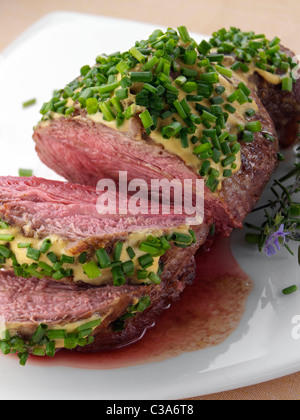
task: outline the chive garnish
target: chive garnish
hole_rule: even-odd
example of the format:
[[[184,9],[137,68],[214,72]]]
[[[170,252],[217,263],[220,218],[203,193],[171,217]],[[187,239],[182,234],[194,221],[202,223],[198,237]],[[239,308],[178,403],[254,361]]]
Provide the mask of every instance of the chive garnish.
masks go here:
[[[40,249],[40,252],[44,254],[51,248],[52,244],[50,239],[45,239]]]
[[[109,266],[111,263],[111,261],[105,249],[103,248],[96,250],[95,253],[99,262],[101,268],[105,268]]]
[[[119,286],[125,284],[126,280],[123,273],[122,269],[118,266],[113,266],[111,270],[113,278],[113,282],[114,286]]]
[[[17,246],[17,248],[21,249],[23,248],[27,248],[31,247],[31,243],[18,243]]]
[[[36,104],[36,98],[32,98],[32,99],[26,101],[22,103],[23,108],[26,108],[31,106],[35,104]]]
[[[16,238],[12,235],[8,234],[0,234],[0,241],[6,242],[10,242],[14,240]]]
[[[146,269],[153,265],[154,261],[153,257],[148,253],[138,258],[139,263],[142,268],[145,269]]]
[[[63,263],[72,264],[75,262],[75,258],[74,257],[63,254],[62,254],[61,258],[61,262]]]
[[[40,251],[34,248],[31,248],[31,247],[27,249],[26,257],[29,259],[36,261],[39,261],[41,253]]]
[[[19,172],[19,176],[22,177],[31,177],[33,174],[33,170],[29,169],[21,169],[20,167]]]
[[[82,265],[84,273],[88,276],[89,279],[94,279],[101,276],[101,272],[99,268],[95,262],[93,260]]]
[[[291,285],[293,286],[290,286],[282,290],[282,293],[286,295],[292,294],[293,293],[297,291],[298,289],[299,288],[295,285]]]

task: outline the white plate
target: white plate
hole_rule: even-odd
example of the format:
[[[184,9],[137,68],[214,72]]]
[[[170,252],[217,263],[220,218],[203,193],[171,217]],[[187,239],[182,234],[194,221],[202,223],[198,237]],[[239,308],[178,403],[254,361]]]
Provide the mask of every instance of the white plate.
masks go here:
[[[254,279],[254,290],[249,298],[247,308],[239,327],[224,343],[212,348],[185,354],[163,362],[112,370],[87,370],[63,367],[32,366],[20,367],[16,359],[0,355],[0,399],[7,399],[168,399],[186,398],[240,387],[279,377],[300,370],[300,341],[292,338],[293,317],[300,314],[300,292],[286,297],[280,292],[283,288],[299,281],[299,268],[295,259],[283,252],[271,260],[264,255],[255,252],[254,248],[246,244],[243,238],[244,232],[235,232],[232,237],[233,250],[242,268]],[[146,38],[157,27],[152,25],[88,15],[58,12],[48,15],[33,26],[3,52],[0,62],[0,128],[1,158],[0,175],[18,175],[18,168],[33,168],[35,175],[56,179],[60,179],[56,174],[41,164],[34,150],[34,144],[31,139],[33,127],[40,118],[39,110],[43,102],[49,99],[54,89],[60,88],[77,76],[83,64],[92,64],[99,53],[109,53],[126,50],[137,40]],[[38,99],[37,105],[23,110],[22,103],[34,97]],[[192,34],[198,41],[204,36]]]

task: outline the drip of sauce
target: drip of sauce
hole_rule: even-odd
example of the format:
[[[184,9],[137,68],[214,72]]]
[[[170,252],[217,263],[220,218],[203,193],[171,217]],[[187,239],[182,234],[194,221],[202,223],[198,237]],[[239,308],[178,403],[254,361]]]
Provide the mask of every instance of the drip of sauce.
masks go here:
[[[230,246],[230,240],[222,238],[216,241],[209,252],[200,252],[196,255],[197,275],[193,285],[187,286],[180,299],[162,314],[154,327],[148,330],[139,341],[120,349],[89,354],[68,352],[64,350],[58,352],[53,359],[30,357],[29,363],[38,364],[46,364],[52,366],[64,366],[88,369],[113,369],[161,361],[178,356],[183,353],[195,351],[220,344],[237,328],[243,315],[248,297],[252,289],[252,281],[241,269],[231,253]]]

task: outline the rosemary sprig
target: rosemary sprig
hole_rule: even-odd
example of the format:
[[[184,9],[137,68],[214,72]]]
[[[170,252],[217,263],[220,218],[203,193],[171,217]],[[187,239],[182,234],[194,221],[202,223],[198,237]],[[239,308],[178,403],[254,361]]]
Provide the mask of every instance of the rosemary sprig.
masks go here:
[[[245,223],[245,226],[256,233],[246,233],[246,238],[247,242],[257,245],[260,252],[264,252],[270,257],[280,250],[281,245],[294,257],[294,253],[288,245],[288,241],[293,241],[300,242],[300,202],[296,195],[300,190],[300,163],[296,161],[294,164],[294,168],[279,179],[275,179],[270,189],[274,197],[261,206],[255,208],[252,213],[262,211],[264,212],[264,222],[259,226],[249,223]],[[299,265],[300,265],[300,246],[299,244],[297,256]],[[300,145],[296,149],[296,158],[299,158]]]

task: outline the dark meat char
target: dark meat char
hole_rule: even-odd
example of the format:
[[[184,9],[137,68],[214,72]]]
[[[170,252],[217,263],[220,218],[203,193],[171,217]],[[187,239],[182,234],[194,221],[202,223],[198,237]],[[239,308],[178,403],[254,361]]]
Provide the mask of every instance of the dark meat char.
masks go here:
[[[297,80],[295,84],[292,92],[283,91],[281,85],[274,85],[268,82],[256,72],[250,77],[250,81],[255,84],[257,93],[272,119],[274,123],[278,136],[279,142],[281,147],[286,148],[292,145],[296,140],[299,132],[300,108],[300,79]],[[290,57],[296,56],[293,52],[281,45],[281,51]]]
[[[149,139],[145,141],[137,141],[132,137],[133,127],[127,134],[98,123],[94,123],[83,114],[73,118],[63,118],[53,119],[46,127],[42,124],[35,129],[34,138],[38,155],[45,164],[70,181],[79,183],[96,185],[99,179],[108,178],[118,179],[119,171],[127,171],[129,181],[136,178],[141,178],[150,183],[151,179],[190,179],[194,180],[200,177],[177,156],[171,154]],[[256,203],[262,191],[269,179],[276,165],[278,145],[276,141],[272,142],[266,139],[262,133],[255,133],[255,141],[251,144],[241,143],[242,168],[224,183],[219,194],[212,194],[206,187],[205,196],[205,216],[209,219],[214,218],[219,232],[228,235],[234,227],[242,227],[242,221]],[[268,114],[254,91],[251,96],[258,104],[259,112],[252,119],[262,121],[263,131],[276,137],[274,126]],[[138,130],[134,121],[134,131]]]

